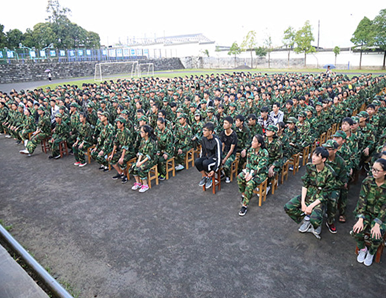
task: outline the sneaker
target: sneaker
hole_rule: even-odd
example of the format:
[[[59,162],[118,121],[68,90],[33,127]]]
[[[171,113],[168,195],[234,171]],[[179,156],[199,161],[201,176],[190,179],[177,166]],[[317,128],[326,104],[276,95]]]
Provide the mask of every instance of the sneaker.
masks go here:
[[[15,142],[17,145],[21,144],[21,142],[22,141],[18,140]]]
[[[373,255],[368,252],[365,259],[364,260],[364,265],[366,266],[370,266],[373,262],[374,255]]]
[[[11,136],[7,134],[6,136],[5,134],[5,138],[11,138]]]
[[[271,186],[267,186],[266,193],[267,196],[271,188]]]
[[[104,170],[104,166],[102,165],[99,165],[101,166],[97,169],[101,170]]]
[[[211,187],[212,185],[212,179],[209,177],[208,177],[205,184],[205,188],[207,189]]]
[[[321,238],[320,234],[321,232],[321,226],[320,226],[316,229],[312,226],[314,225],[311,225],[308,231],[309,232],[313,234],[316,238],[320,240]]]
[[[111,178],[114,180],[121,179],[122,179],[124,175],[125,174],[119,174],[119,173]]]
[[[132,190],[137,190],[141,188],[142,184],[140,183],[135,182],[133,188],[132,186]]]
[[[160,174],[159,173],[158,177],[160,181],[164,181],[166,178],[164,175]]]
[[[104,171],[105,172],[109,171],[109,170],[108,166],[104,166],[103,172]]]
[[[244,216],[247,212],[247,207],[246,206],[242,206],[239,212],[239,216]]]
[[[176,166],[175,169],[175,170],[179,171],[184,169],[184,166],[180,164]]]
[[[22,150],[20,150],[19,153],[24,154],[29,154],[29,151],[26,149]]]
[[[78,162],[76,162],[75,161],[74,166],[79,166],[81,164],[78,160]]]
[[[225,179],[225,183],[230,183],[231,182],[229,177],[226,177]]]
[[[61,157],[62,156],[58,155],[54,157],[56,159],[60,159]]]
[[[326,221],[326,225],[329,231],[329,232],[334,234],[337,233],[337,230],[334,224],[335,223],[330,224],[327,222]]]
[[[85,163],[81,163],[80,162],[79,167],[83,167],[87,165],[86,161]]]
[[[367,253],[367,247],[366,247],[363,249],[359,250],[357,258],[357,262],[362,263],[365,261]]]
[[[292,165],[290,166],[289,167],[289,171],[293,171],[293,169],[294,169]]]
[[[52,155],[47,158],[49,159],[54,159],[54,155],[53,157]]]
[[[302,224],[301,225],[298,230],[299,232],[304,233],[308,231],[311,225],[309,217],[305,217]]]
[[[207,178],[208,177],[204,177],[200,180],[199,185],[200,187],[204,186],[206,184]]]
[[[142,186],[139,191],[140,192],[142,193],[147,191],[149,188],[149,186],[147,185],[142,185]]]
[[[127,176],[124,175],[122,179],[122,184],[125,184],[128,180]]]

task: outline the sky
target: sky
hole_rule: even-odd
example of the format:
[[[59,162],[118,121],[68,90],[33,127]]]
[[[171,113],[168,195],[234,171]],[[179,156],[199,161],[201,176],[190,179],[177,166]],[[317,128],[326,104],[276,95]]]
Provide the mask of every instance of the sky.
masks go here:
[[[318,21],[320,21],[320,34],[319,45],[324,48],[343,47],[348,47],[352,45],[350,39],[361,19],[365,16],[373,20],[380,10],[386,8],[386,1],[374,0],[369,1],[355,0],[335,0],[313,1],[295,0],[291,1],[275,0],[262,1],[242,0],[235,1],[201,0],[191,1],[159,0],[131,1],[117,0],[101,1],[79,0],[60,0],[61,6],[71,8],[70,20],[87,30],[96,32],[101,36],[101,45],[113,45],[119,42],[125,43],[129,39],[133,38],[156,37],[201,33],[220,46],[229,46],[235,41],[240,44],[249,31],[254,30],[257,34],[258,44],[261,45],[270,35],[274,46],[281,46],[284,31],[290,26],[300,29],[308,19],[312,27],[315,40],[312,44],[317,45],[318,33]],[[46,11],[47,0],[19,0],[16,2],[8,1],[2,4],[0,12],[0,24],[5,26],[4,31],[17,28],[23,32],[28,28],[32,28],[36,23],[44,22],[48,15]]]

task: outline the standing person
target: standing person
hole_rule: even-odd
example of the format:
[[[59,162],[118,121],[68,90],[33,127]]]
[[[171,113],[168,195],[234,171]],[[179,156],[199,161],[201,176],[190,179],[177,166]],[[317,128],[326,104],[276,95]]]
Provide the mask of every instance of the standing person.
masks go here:
[[[232,129],[233,122],[233,118],[229,116],[224,118],[223,130],[220,135],[220,139],[222,143],[222,151],[223,155],[222,164],[225,175],[225,182],[230,183],[231,166],[235,159],[237,147],[237,135]]]
[[[267,174],[268,160],[269,157],[268,152],[265,148],[264,139],[262,135],[255,135],[252,140],[251,148],[248,150],[246,168],[238,175],[237,180],[239,190],[241,194],[242,200],[242,206],[239,212],[239,216],[244,216],[247,212],[248,205],[253,194],[253,190],[261,183],[267,178]]]
[[[147,191],[149,188],[147,179],[149,170],[157,163],[157,148],[156,137],[153,132],[153,130],[150,125],[145,124],[140,129],[140,133],[141,139],[137,155],[138,158],[136,163],[132,165],[129,171],[134,176],[135,180],[132,190],[138,190],[142,193]]]
[[[203,136],[201,139],[201,148],[200,157],[195,160],[195,166],[200,173],[202,174],[202,178],[199,183],[199,186],[205,186],[205,188],[210,188],[212,185],[212,177],[221,165],[222,145],[220,140],[214,133],[215,126],[210,122],[204,125],[203,130]]]
[[[52,79],[52,75],[50,71],[48,73],[48,79],[51,83]]]
[[[322,147],[317,147],[312,154],[312,163],[307,164],[306,173],[302,178],[304,186],[302,188],[302,194],[295,197],[285,204],[284,209],[287,214],[298,224],[299,224],[303,221],[302,225],[298,229],[300,233],[311,232],[317,239],[321,239],[321,226],[323,218],[323,208],[327,201],[336,182],[334,170],[325,163],[329,155],[327,150]]]
[[[386,185],[385,181],[386,169],[386,159],[379,159],[373,164],[372,171],[373,176],[369,176],[363,180],[358,202],[354,214],[358,220],[353,227],[354,236],[356,240],[359,251],[357,258],[358,263],[364,263],[367,267],[372,264],[374,255],[382,242],[383,236],[386,230]],[[371,244],[369,250],[365,245],[365,233],[370,233],[369,239]]]

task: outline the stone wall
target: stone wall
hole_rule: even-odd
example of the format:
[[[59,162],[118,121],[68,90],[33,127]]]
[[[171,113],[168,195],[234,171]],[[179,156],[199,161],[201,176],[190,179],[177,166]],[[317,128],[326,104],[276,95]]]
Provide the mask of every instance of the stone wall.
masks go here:
[[[231,69],[246,69],[251,68],[251,62],[250,58],[241,58],[237,57],[236,59],[233,57],[196,57],[193,56],[189,57],[185,57],[180,59],[185,68],[190,69]],[[254,57],[253,62],[253,68],[288,68],[288,59],[270,59],[270,66],[266,58]],[[290,59],[289,68],[304,68],[304,58],[296,58],[294,59]]]
[[[98,61],[70,62],[42,62],[36,63],[32,61],[29,61],[24,63],[16,63],[0,65],[0,84],[20,82],[33,81],[47,80],[47,74],[44,70],[51,69],[52,79],[61,79],[79,77],[94,77],[95,65]],[[139,60],[138,63],[154,63],[154,70],[157,71],[164,70],[183,69],[184,67],[179,58],[165,58],[163,59],[151,59]],[[105,66],[103,69],[103,74],[109,75],[123,73],[129,73],[130,69],[127,65],[119,63],[113,66]]]

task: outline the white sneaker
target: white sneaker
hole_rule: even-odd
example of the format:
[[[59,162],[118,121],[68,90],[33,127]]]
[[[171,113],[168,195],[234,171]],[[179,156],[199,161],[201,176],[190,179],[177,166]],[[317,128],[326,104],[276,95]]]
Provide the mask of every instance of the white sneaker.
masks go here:
[[[142,185],[142,186],[139,191],[141,193],[146,192],[149,188],[149,186],[147,185]]]
[[[11,136],[9,135],[5,135],[5,138],[11,138]]]
[[[175,170],[180,171],[178,170],[183,170],[184,168],[184,166],[180,164],[176,166],[175,169]]]
[[[359,250],[359,252],[357,258],[357,262],[362,263],[363,263],[366,257],[367,253],[367,247],[366,247],[363,249]]]
[[[373,262],[374,255],[372,255],[368,252],[364,261],[364,265],[366,266],[370,266]]]
[[[299,232],[304,233],[308,231],[311,225],[310,220],[310,218],[309,217],[305,217],[302,224],[301,225],[298,230]]]
[[[225,179],[225,183],[230,183],[231,182],[229,177],[226,177]]]
[[[24,154],[29,154],[29,151],[26,149],[22,150],[20,150],[19,153]]]
[[[140,183],[135,182],[132,188],[130,189],[135,190],[137,190],[141,188],[142,184]]]
[[[271,188],[271,186],[267,186],[266,190],[266,194],[267,196]]]

